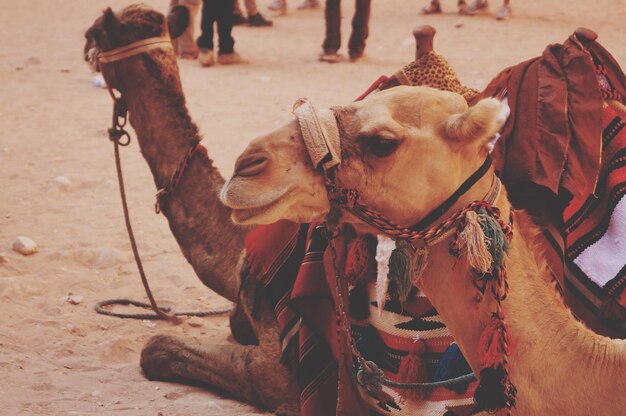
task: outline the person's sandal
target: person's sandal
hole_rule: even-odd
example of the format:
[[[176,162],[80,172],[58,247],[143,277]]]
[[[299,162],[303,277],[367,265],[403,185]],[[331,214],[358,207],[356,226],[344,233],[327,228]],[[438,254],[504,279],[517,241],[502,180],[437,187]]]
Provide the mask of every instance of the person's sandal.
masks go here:
[[[237,14],[233,14],[232,23],[233,26],[241,25],[246,23],[246,18],[241,14],[235,13]]]
[[[260,27],[268,27],[273,25],[272,21],[265,18],[260,12],[256,14],[248,17],[247,21],[247,25],[249,26]]]
[[[318,0],[305,0],[296,8],[299,10],[313,9],[317,9],[320,8],[320,4]]]
[[[472,15],[479,11],[487,10],[488,6],[488,0],[474,0],[469,6],[464,3],[459,5],[459,14],[464,15]]]
[[[496,19],[499,20],[504,20],[510,17],[511,11],[511,7],[503,4],[498,11],[496,15]]]
[[[334,52],[322,52],[318,57],[319,61],[329,63],[336,63],[340,62],[341,58],[341,57],[338,53]]]
[[[437,14],[442,12],[442,10],[440,5],[441,4],[432,2],[422,8],[420,12],[422,14],[428,15],[431,14]]]
[[[205,67],[209,67],[214,65],[215,63],[215,59],[214,55],[213,50],[207,49],[201,49],[198,56],[198,60],[201,66]]]
[[[217,62],[221,65],[247,64],[249,63],[249,61],[240,56],[237,52],[231,52],[233,53],[225,54],[218,54]]]

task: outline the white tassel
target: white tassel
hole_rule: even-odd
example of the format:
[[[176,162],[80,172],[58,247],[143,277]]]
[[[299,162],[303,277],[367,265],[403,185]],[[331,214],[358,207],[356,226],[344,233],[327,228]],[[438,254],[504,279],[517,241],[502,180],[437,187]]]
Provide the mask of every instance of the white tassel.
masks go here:
[[[458,239],[461,248],[465,248],[468,263],[473,269],[482,274],[489,272],[491,270],[493,259],[488,247],[489,243],[481,227],[477,213],[469,210],[466,214],[466,226],[459,235]]]
[[[376,250],[377,271],[376,292],[376,298],[378,306],[379,314],[381,314],[387,299],[387,295],[389,284],[389,263],[391,255],[396,246],[395,240],[389,238],[383,235],[378,235],[377,238],[378,242]]]

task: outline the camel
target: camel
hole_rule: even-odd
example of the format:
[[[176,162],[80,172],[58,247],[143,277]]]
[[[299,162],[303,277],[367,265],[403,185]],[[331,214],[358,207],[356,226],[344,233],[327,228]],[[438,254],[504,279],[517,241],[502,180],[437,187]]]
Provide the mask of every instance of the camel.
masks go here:
[[[299,414],[299,397],[293,373],[280,364],[279,332],[270,302],[262,296],[256,305],[252,302],[254,289],[236,276],[247,267],[242,251],[244,235],[254,228],[250,224],[285,218],[301,222],[323,219],[329,208],[322,176],[312,170],[297,123],[293,122],[254,142],[249,150],[238,160],[234,176],[224,189],[222,196],[228,207],[219,200],[217,193],[225,182],[203,149],[195,150],[179,185],[161,207],[184,254],[205,285],[232,301],[239,300],[239,313],[231,318],[233,334],[246,345],[228,347],[187,341],[173,337],[157,336],[148,342],[142,353],[141,367],[149,378],[159,380],[180,380],[200,382],[230,394],[238,399],[262,406],[281,414]],[[165,47],[100,67],[109,86],[122,93],[142,150],[154,176],[157,189],[164,188],[183,157],[200,137],[186,110],[174,54]],[[161,14],[145,7],[131,6],[116,15],[109,8],[87,32],[86,56],[94,56],[90,50],[107,51],[143,39],[169,33],[174,37],[185,28],[176,27],[184,22],[185,9],[173,9],[166,21]],[[369,115],[370,126],[397,127],[407,120],[391,120],[381,115],[380,108],[392,107],[398,96],[407,91],[381,94],[378,103],[370,100],[340,109],[348,121],[356,113]],[[299,182],[290,182],[285,193],[277,194],[267,173],[280,173],[275,156],[257,144],[292,142],[296,145],[281,157],[297,155],[287,166]],[[511,356],[511,376],[520,391],[516,410],[521,414],[535,414],[532,409],[545,403],[532,403],[531,392],[541,392],[541,383],[532,388],[517,379],[517,374],[524,374],[532,380],[533,373],[519,373]],[[575,332],[606,351],[605,359],[623,365],[623,346],[606,339],[599,340],[578,324]],[[408,210],[399,211],[376,206],[400,224],[409,224],[430,207],[416,205],[415,200],[406,198]],[[455,329],[464,337],[463,349],[474,369],[479,368],[472,341],[480,329],[456,323]],[[239,186],[247,180],[256,183],[259,189],[269,189],[264,196],[255,200],[258,205],[249,205],[249,188]],[[422,287],[441,304],[441,288],[428,279],[431,274],[426,272]],[[512,334],[518,337],[518,327],[512,319],[512,292],[504,305]],[[439,312],[450,323],[467,311],[446,309],[444,304]],[[342,132],[353,138],[361,124],[344,124]],[[558,305],[549,289],[537,285],[550,295],[545,305]],[[557,308],[556,314],[572,325],[571,316]],[[455,181],[438,190],[442,198],[446,191],[453,191]],[[459,163],[457,176],[474,167]],[[603,409],[609,401],[596,403],[588,408]],[[459,155],[448,151],[445,155],[460,162]],[[466,108],[455,102],[455,115]],[[457,96],[447,94],[444,101],[454,102]],[[246,225],[235,225],[228,220],[229,216]],[[617,392],[624,391],[618,380],[614,385]],[[383,140],[371,149],[390,145]],[[414,94],[428,96],[430,92],[410,91]],[[465,299],[471,291],[458,289]],[[592,389],[589,394],[610,395]],[[402,113],[402,105],[390,114]],[[567,408],[553,404],[559,412]],[[622,350],[621,359],[613,350]],[[281,203],[271,205],[276,197]],[[576,409],[572,414],[586,414]],[[606,384],[599,380],[594,387]],[[473,323],[484,325],[484,319]],[[445,176],[448,180],[453,176],[446,172]],[[389,196],[389,189],[380,195]],[[564,398],[561,392],[553,396]],[[352,164],[346,159],[344,166]],[[511,288],[516,286],[511,278]]]
[[[170,337],[158,336],[149,341],[142,352],[141,365],[148,377],[157,380],[185,379],[200,381],[236,398],[282,414],[298,414],[298,396],[294,375],[278,364],[280,356],[277,325],[271,309],[264,303],[252,314],[253,293],[249,295],[247,285],[240,286],[239,270],[242,266],[244,235],[254,227],[236,225],[230,220],[231,212],[219,199],[219,192],[225,182],[205,150],[196,150],[190,159],[189,166],[176,189],[161,208],[185,257],[206,286],[232,302],[245,298],[231,316],[231,329],[237,341],[259,345],[217,345],[194,343]],[[174,7],[167,17],[147,6],[133,5],[125,8],[117,14],[108,8],[86,32],[85,59],[94,67],[98,66],[108,85],[123,94],[129,113],[129,120],[136,133],[141,151],[151,170],[157,189],[164,188],[191,145],[201,140],[197,127],[190,118],[185,102],[174,52],[170,48],[160,49],[111,64],[97,65],[94,52],[111,50],[140,40],[169,33],[174,38],[185,30],[187,10],[183,7]]]
[[[490,137],[497,131],[498,102],[491,99],[482,101],[469,109],[461,95],[419,87],[398,87],[372,95],[362,102],[333,108],[341,136],[341,161],[337,175],[341,187],[358,190],[361,198],[370,206],[404,228],[417,222],[455,190],[484,161]],[[516,226],[508,255],[507,272],[510,290],[502,306],[510,331],[517,344],[509,358],[510,376],[517,388],[517,403],[512,413],[521,415],[562,414],[583,415],[598,412],[605,414],[621,414],[626,404],[626,380],[623,376],[626,366],[626,341],[611,339],[597,335],[575,320],[554,289],[548,285],[546,264],[533,248],[533,227],[523,212],[515,212]],[[281,130],[253,141],[240,157],[238,167],[256,166],[255,170],[244,175],[235,173],[222,192],[222,199],[233,211],[233,219],[243,224],[270,223],[281,219],[296,220],[323,220],[329,210],[326,192],[308,192],[324,186],[324,175],[309,162],[298,123],[294,121]],[[448,325],[475,373],[480,373],[481,363],[477,347],[481,333],[488,324],[493,303],[478,293],[470,278],[461,274],[445,243],[434,246],[419,285]],[[485,195],[493,176],[486,175],[447,212],[452,212]],[[511,209],[503,191],[496,203],[505,218]],[[342,221],[353,222],[368,231],[369,225],[350,214]],[[304,167],[308,167],[306,174],[298,177],[299,187],[292,187],[293,175],[300,175]],[[281,168],[286,159],[296,169],[288,174]],[[285,189],[284,193],[277,195],[275,189]]]

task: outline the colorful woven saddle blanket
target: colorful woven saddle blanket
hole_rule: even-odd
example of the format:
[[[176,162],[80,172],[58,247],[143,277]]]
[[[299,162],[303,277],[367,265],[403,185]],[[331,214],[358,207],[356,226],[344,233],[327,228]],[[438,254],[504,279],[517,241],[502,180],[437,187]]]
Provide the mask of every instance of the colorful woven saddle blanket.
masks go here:
[[[626,200],[624,196],[626,185],[626,171],[624,167],[626,148],[624,124],[625,119],[626,77],[610,53],[595,41],[584,45],[573,35],[562,44],[549,45],[542,55],[504,70],[472,102],[491,96],[507,100],[511,113],[493,150],[494,167],[505,185],[514,206],[528,211],[543,228],[548,262],[569,306],[578,317],[597,332],[613,337],[626,338]]]
[[[303,416],[332,415],[468,415],[474,412],[473,395],[477,382],[471,381],[450,387],[439,387],[425,391],[395,389],[384,387],[382,391],[374,394],[359,385],[356,380],[357,365],[348,346],[345,333],[337,325],[334,271],[324,227],[320,225],[301,225],[282,221],[275,224],[258,227],[247,236],[246,246],[249,275],[260,283],[265,296],[272,302],[280,330],[283,363],[295,371],[301,394],[301,412]],[[368,261],[374,258],[376,239],[370,239],[369,254],[358,276],[350,276],[348,308],[352,323],[352,335],[360,352],[367,360],[374,361],[384,372],[387,379],[404,383],[448,380],[471,372],[449,332],[428,300],[417,289],[413,288],[406,301],[401,304],[395,300],[392,284],[389,299],[383,308],[377,308],[375,290],[375,267]],[[340,258],[349,257],[352,240],[348,237],[335,242]],[[341,275],[350,275],[350,259],[341,262]]]

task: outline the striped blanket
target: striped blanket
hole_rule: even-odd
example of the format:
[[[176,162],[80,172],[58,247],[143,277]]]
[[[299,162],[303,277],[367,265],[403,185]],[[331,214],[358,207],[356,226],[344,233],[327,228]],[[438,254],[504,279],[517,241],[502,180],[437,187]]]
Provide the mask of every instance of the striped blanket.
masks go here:
[[[601,170],[594,193],[586,197],[574,198],[564,212],[563,216],[566,247],[566,263],[569,273],[565,273],[567,290],[573,292],[578,299],[583,299],[588,307],[607,321],[626,329],[626,130],[626,114],[620,113],[611,106],[606,106],[603,111],[602,158]]]
[[[301,412],[303,416],[338,415],[388,415],[417,414],[431,416],[471,415],[474,409],[473,398],[476,381],[448,388],[436,388],[417,397],[386,387],[378,394],[369,393],[356,382],[356,366],[343,331],[338,330],[335,307],[337,302],[333,270],[323,225],[300,225],[282,221],[275,224],[258,227],[246,237],[246,248],[250,275],[260,283],[273,305],[280,331],[283,363],[295,371],[301,394]],[[460,376],[471,372],[449,332],[428,300],[415,287],[402,307],[391,298],[380,312],[376,303],[375,270],[350,287],[348,308],[352,319],[352,335],[361,354],[367,359],[377,363],[388,379],[399,381],[399,371],[403,359],[419,347],[426,362],[425,374],[419,374],[426,381],[438,381]],[[348,240],[342,239],[337,243],[340,256],[344,253]]]
[[[513,205],[529,212],[543,229],[547,258],[558,285],[573,313],[595,331],[611,337],[626,338],[626,167],[626,130],[624,126],[626,115],[623,104],[609,104],[616,101],[624,104],[626,95],[626,77],[610,53],[596,42],[582,44],[576,36],[571,36],[562,44],[549,45],[542,55],[502,71],[474,100],[491,96],[507,99],[511,112],[493,152],[495,169],[506,187]]]

